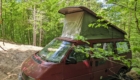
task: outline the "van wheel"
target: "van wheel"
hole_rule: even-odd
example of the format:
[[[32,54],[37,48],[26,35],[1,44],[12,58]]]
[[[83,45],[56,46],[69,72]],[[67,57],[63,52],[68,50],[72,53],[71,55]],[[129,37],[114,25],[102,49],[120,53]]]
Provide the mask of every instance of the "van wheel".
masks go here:
[[[122,74],[126,74],[129,70],[128,68],[122,68],[118,71],[118,75]]]
[[[118,75],[116,75],[120,78],[125,76],[127,72],[127,68],[122,68],[118,71]]]
[[[126,68],[121,68],[118,72],[118,76],[119,80],[133,80],[131,77],[126,75],[126,74],[128,71],[128,69]]]

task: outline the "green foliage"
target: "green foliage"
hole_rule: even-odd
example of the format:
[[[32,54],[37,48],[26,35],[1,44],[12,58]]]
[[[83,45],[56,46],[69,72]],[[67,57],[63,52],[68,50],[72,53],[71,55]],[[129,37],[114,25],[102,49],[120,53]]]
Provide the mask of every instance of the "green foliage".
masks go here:
[[[108,4],[113,4],[112,6],[106,9],[105,9],[102,11],[105,18],[106,18],[111,22],[118,26],[120,28],[127,32],[126,38],[130,41],[131,45],[131,47],[133,54],[132,65],[136,67],[137,68],[139,68],[140,66],[139,64],[136,63],[139,63],[139,59],[140,55],[139,57],[140,49],[139,47],[140,43],[140,28],[139,30],[140,26],[139,24],[140,22],[140,11],[139,9],[140,5],[137,4],[140,4],[140,1],[138,0],[122,0],[124,1],[120,0],[108,0],[107,3]],[[124,61],[124,62],[128,63],[125,61]]]
[[[108,28],[109,23],[106,23],[105,19],[98,19],[97,21],[88,25],[89,27],[96,28],[101,27]]]
[[[119,50],[118,48],[116,49],[118,52],[118,54],[114,53],[113,50],[113,45],[112,47],[111,43],[106,44],[107,46],[107,47],[103,49],[102,47],[101,49],[101,45],[103,45],[99,43],[98,45],[98,43],[93,45],[93,47],[88,47],[80,46],[74,47],[74,48],[76,52],[80,52],[82,54],[87,54],[88,56],[89,52],[91,52],[94,54],[91,54],[91,57],[96,58],[98,58],[106,60],[119,64],[124,65],[130,68],[130,66],[131,68],[133,64],[131,63],[137,59],[127,59],[125,58],[127,57],[118,55],[121,53],[121,54],[126,52],[130,52],[130,50],[124,45],[127,45],[127,43],[122,42],[118,42],[117,45],[119,46]],[[77,36],[77,40],[80,40],[87,43],[89,41],[85,41],[87,40],[82,36]],[[109,58],[110,56],[112,59],[111,61]],[[118,62],[115,61],[120,61]]]
[[[133,62],[135,59],[130,60],[132,59],[126,59],[125,56],[121,56],[117,54],[116,55],[113,51],[109,50],[106,50],[101,48],[97,48],[87,47],[86,48],[81,46],[79,47],[74,47],[76,52],[80,52],[82,55],[82,53],[87,54],[89,54],[89,51],[93,52],[94,54],[91,55],[91,57],[96,58],[98,58],[106,60],[119,64],[124,65],[128,67],[132,67],[132,63],[130,62]],[[111,60],[107,57],[112,57],[113,60]],[[123,63],[117,62],[115,61],[120,61]]]
[[[89,44],[89,42],[85,40],[88,40],[82,36],[78,35],[76,35],[74,39],[76,40],[80,40],[88,44]]]
[[[1,26],[0,31],[1,32],[3,31],[4,34],[0,33],[0,38],[4,38],[4,39],[13,41],[17,43],[28,44],[32,44],[33,40],[33,25],[36,25],[36,38],[37,36],[36,43],[37,45],[42,44],[40,45],[42,46],[46,45],[51,40],[56,37],[58,37],[61,35],[63,24],[63,18],[64,16],[58,13],[58,10],[65,7],[70,6],[85,6],[95,11],[95,10],[98,11],[100,7],[100,4],[98,4],[97,5],[96,0],[89,1],[85,0],[46,0],[48,1],[42,0],[43,1],[37,0],[19,1],[14,1],[16,0],[11,1],[3,0],[2,5],[2,10],[3,26]],[[35,12],[35,16],[34,13],[34,5],[36,10]],[[35,18],[37,20],[34,20],[34,16]],[[91,6],[94,5],[96,6]],[[41,40],[41,43],[40,42]]]

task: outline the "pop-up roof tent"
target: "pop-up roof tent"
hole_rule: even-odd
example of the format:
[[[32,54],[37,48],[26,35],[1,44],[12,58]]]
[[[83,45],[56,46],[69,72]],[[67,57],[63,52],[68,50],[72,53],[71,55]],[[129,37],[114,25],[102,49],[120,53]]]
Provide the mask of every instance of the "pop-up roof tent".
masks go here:
[[[79,7],[67,7],[59,10],[59,13],[66,15],[65,16],[64,24],[62,33],[61,37],[66,37],[74,39],[77,35],[80,35],[86,38],[87,39],[105,39],[120,38],[124,38],[124,36],[126,33],[120,29],[110,23],[108,24],[108,28],[100,27],[94,28],[96,27],[89,27],[88,25],[92,23],[95,23],[98,19],[102,19],[102,18],[97,16],[96,13],[93,12],[87,8],[85,7],[81,6]],[[108,21],[103,21],[106,23],[108,23]]]

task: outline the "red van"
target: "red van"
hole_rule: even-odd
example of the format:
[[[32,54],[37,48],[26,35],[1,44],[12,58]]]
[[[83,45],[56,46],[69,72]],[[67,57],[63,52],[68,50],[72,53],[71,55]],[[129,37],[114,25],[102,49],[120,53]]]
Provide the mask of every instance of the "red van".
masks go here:
[[[63,30],[61,37],[56,38],[53,40],[48,44],[40,51],[34,54],[24,61],[21,68],[21,73],[19,76],[19,80],[98,80],[105,79],[111,76],[118,74],[118,75],[122,72],[127,72],[131,69],[126,66],[122,65],[121,65],[119,61],[115,61],[115,64],[112,56],[107,56],[109,60],[101,59],[102,58],[97,58],[93,56],[94,53],[99,52],[97,49],[99,48],[105,50],[108,54],[111,52],[120,56],[124,56],[127,58],[131,59],[132,57],[131,51],[130,49],[130,45],[128,41],[125,41],[125,37],[124,37],[126,33],[112,24],[108,24],[108,28],[98,27],[99,28],[88,27],[88,24],[97,20],[101,18],[96,16],[95,13],[85,7],[79,6],[81,7],[67,7],[60,10],[59,9],[59,13],[63,13],[66,17]],[[94,51],[90,51],[90,50],[85,53],[83,52],[76,51],[75,48],[82,48],[86,49],[93,48],[96,50]],[[84,42],[85,41],[75,39],[74,37],[77,33],[78,34],[86,38],[88,43]],[[70,17],[74,17],[74,19],[72,18]],[[74,25],[74,28],[70,28],[73,27]],[[101,54],[103,53],[98,53]]]
[[[47,45],[41,51],[36,53],[28,58],[22,65],[21,71],[21,75],[20,80],[100,80],[101,77],[104,78],[119,72],[119,71],[123,69],[123,71],[125,70],[129,71],[129,68],[126,67],[119,64],[108,61],[101,59],[94,58],[89,55],[93,53],[86,54],[80,53],[75,52],[74,48],[74,44],[76,46],[81,46],[86,48],[91,47],[98,47],[117,52],[117,54],[124,55],[128,57],[126,58],[131,58],[131,51],[128,49],[130,49],[129,44],[128,42],[121,39],[113,39],[95,40],[89,40],[90,44],[85,44],[84,42],[80,41],[73,40],[66,38],[57,38],[53,40]],[[116,48],[120,48],[124,47],[126,48],[122,51],[124,51],[123,53],[115,50]]]

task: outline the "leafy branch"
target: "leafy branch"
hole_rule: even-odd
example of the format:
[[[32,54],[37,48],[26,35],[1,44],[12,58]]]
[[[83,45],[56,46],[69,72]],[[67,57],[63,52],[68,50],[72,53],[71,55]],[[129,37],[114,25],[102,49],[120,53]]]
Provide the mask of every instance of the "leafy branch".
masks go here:
[[[92,27],[96,28],[101,27],[108,28],[108,24],[110,24],[108,22],[106,23],[105,19],[98,19],[97,21],[88,25],[88,26],[94,28]]]
[[[125,56],[121,56],[117,54],[113,53],[115,52],[105,50],[101,48],[97,48],[87,47],[89,48],[85,47],[87,48],[80,46],[82,47],[75,47],[75,51],[78,52],[82,53],[80,54],[84,54],[88,55],[90,50],[93,54],[91,54],[89,55],[93,58],[97,58],[106,60],[114,63],[126,66],[130,68],[133,66],[131,66],[132,64],[132,60],[131,59],[127,59]]]

